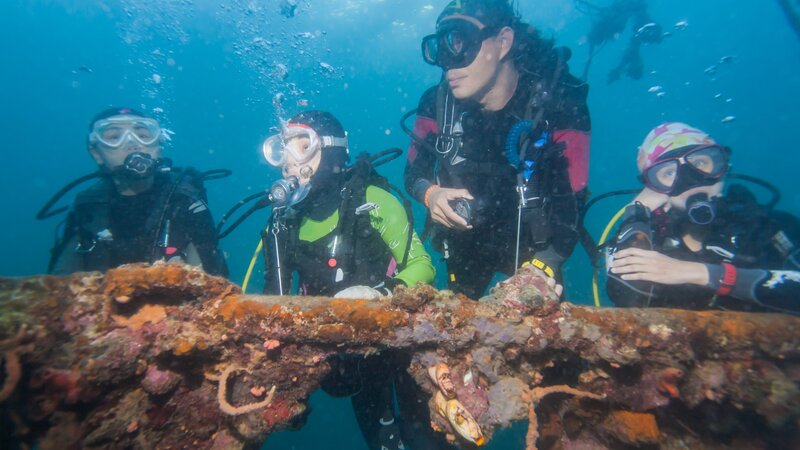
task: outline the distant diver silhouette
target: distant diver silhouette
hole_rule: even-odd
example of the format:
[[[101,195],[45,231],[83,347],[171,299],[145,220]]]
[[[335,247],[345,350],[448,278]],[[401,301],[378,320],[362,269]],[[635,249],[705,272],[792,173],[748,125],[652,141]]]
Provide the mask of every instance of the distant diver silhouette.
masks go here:
[[[600,7],[586,0],[575,0],[575,5],[577,10],[591,17],[592,21],[592,26],[587,36],[587,41],[589,45],[589,54],[581,77],[586,80],[594,57],[608,42],[616,39],[623,33],[628,22],[632,21],[633,34],[620,62],[608,75],[607,81],[611,83],[618,80],[623,73],[633,79],[640,79],[643,74],[643,65],[640,50],[642,44],[653,44],[660,43],[663,38],[663,34],[661,26],[652,21],[647,11],[646,0],[618,0],[608,6]]]
[[[800,39],[800,0],[778,0],[778,3],[781,8],[786,16],[790,26],[798,36],[798,39]]]

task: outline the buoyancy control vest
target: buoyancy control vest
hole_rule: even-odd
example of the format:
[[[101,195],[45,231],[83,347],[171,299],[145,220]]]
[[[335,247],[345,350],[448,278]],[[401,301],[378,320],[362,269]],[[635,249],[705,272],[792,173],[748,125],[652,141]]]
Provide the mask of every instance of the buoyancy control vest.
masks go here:
[[[553,52],[552,73],[541,74],[522,71],[517,92],[492,123],[480,123],[481,115],[478,105],[466,105],[454,98],[445,79],[437,88],[435,109],[438,134],[433,145],[437,159],[436,182],[442,186],[468,189],[476,199],[475,216],[483,214],[494,218],[493,234],[515,235],[514,229],[500,230],[497,223],[505,223],[507,228],[515,224],[519,198],[518,176],[523,177],[526,201],[522,213],[523,226],[521,241],[530,247],[543,247],[553,236],[552,200],[554,196],[575,198],[573,211],[576,220],[559,220],[557,225],[577,228],[580,205],[576,196],[581,195],[573,192],[567,173],[569,163],[563,153],[565,145],[554,140],[555,125],[565,115],[576,114],[571,104],[584,103],[588,95],[588,86],[569,73],[566,63],[570,56],[567,48],[556,48]],[[511,163],[504,149],[511,127],[522,121],[531,121],[531,129],[523,133],[516,149],[523,157],[518,167]]]
[[[733,184],[728,189],[724,197],[716,202],[717,217],[708,227],[702,248],[694,253],[682,242],[680,225],[670,213],[632,216],[630,222],[623,222],[617,240],[632,227],[637,227],[649,236],[645,248],[654,250],[676,259],[710,264],[731,263],[739,268],[746,269],[754,268],[798,270],[797,257],[800,253],[800,223],[790,215],[773,210],[760,204],[750,190],[741,185]],[[725,309],[741,309],[747,305],[729,298],[718,298],[707,289],[691,285],[675,286],[641,282],[637,285],[611,277],[607,281],[607,289],[610,296],[618,306],[682,307],[692,309],[707,309],[713,306]],[[627,241],[623,244],[612,242],[614,252],[632,246],[633,241]]]
[[[387,179],[376,172],[371,162],[363,155],[349,171],[341,192],[341,202],[337,210],[338,220],[336,228],[323,237],[312,242],[301,240],[299,235],[305,214],[291,209],[274,210],[268,227],[262,232],[266,259],[269,268],[273,258],[279,258],[278,264],[283,270],[266,274],[268,286],[276,284],[270,279],[283,275],[281,282],[284,291],[288,285],[292,271],[297,271],[299,278],[299,295],[333,295],[344,288],[357,285],[379,286],[392,276],[393,269],[402,270],[407,263],[413,232],[413,224],[409,222],[409,233],[403,261],[393,261],[393,254],[371,222],[370,211],[381,206],[367,202],[367,190],[370,185],[399,195],[399,190],[390,184]],[[410,222],[410,203],[401,195]]]
[[[174,220],[177,214],[175,199],[183,197],[187,207],[196,203],[205,207],[206,197],[201,174],[193,169],[187,168],[175,173],[157,174],[152,189],[136,196],[137,205],[146,209],[142,223],[134,224],[139,232],[125,237],[116,236],[111,215],[114,204],[118,199],[113,181],[107,177],[76,196],[73,208],[67,219],[63,235],[58,240],[51,253],[49,272],[53,271],[59,259],[65,251],[74,251],[80,255],[81,265],[73,270],[104,270],[129,262],[149,262],[183,256],[183,252],[190,242],[187,235],[175,232]],[[66,248],[71,242],[76,242],[75,250]]]

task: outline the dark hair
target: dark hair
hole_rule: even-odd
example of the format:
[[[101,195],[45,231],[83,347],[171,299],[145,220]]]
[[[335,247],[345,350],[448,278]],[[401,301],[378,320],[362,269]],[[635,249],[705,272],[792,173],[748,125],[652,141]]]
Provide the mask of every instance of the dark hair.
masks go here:
[[[90,138],[91,133],[94,129],[94,125],[99,121],[112,117],[122,115],[136,116],[144,118],[152,118],[141,111],[127,107],[111,107],[100,112],[93,117],[89,123],[88,128],[89,134],[86,135],[86,147],[91,149],[92,145]]]
[[[514,32],[514,42],[511,50],[509,56],[513,61],[516,68],[521,71],[536,73],[541,73],[544,68],[552,67],[555,58],[554,45],[554,39],[542,37],[540,32],[532,25],[522,21],[518,13],[512,22],[506,26],[511,27]]]

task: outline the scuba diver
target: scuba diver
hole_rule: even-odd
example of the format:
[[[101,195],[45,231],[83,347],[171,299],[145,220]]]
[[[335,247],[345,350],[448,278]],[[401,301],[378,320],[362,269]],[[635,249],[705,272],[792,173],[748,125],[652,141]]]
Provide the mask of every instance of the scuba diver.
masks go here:
[[[402,128],[412,137],[405,170],[405,186],[410,195],[428,208],[428,228],[432,222],[433,246],[443,254],[447,265],[449,288],[476,300],[482,296],[496,272],[511,276],[522,265],[533,265],[547,273],[560,295],[561,264],[569,257],[579,238],[579,212],[587,196],[590,120],[586,99],[589,87],[568,72],[569,49],[554,47],[553,42],[540,37],[532,26],[523,22],[508,0],[452,0],[437,18],[436,33],[423,38],[422,48],[424,60],[443,69],[441,84],[428,89],[420,99],[418,108],[403,116]],[[413,131],[404,126],[406,119],[416,112]]]
[[[373,299],[390,294],[396,285],[414,286],[418,283],[432,283],[435,274],[431,259],[414,231],[409,210],[389,192],[388,182],[373,170],[379,164],[375,158],[360,157],[352,167],[347,165],[350,158],[347,134],[338,120],[329,112],[307,111],[295,116],[281,126],[280,132],[264,141],[263,152],[268,163],[281,169],[283,177],[271,189],[272,215],[262,236],[265,264],[265,293],[286,295],[295,290],[299,295],[330,296],[345,298]],[[330,358],[331,374],[322,384],[327,393],[336,396],[350,396],[359,425],[369,449],[424,448],[437,448],[441,438],[430,430],[427,409],[417,407],[418,388],[403,367],[408,365],[407,357],[384,352],[365,358],[354,358],[344,355]],[[401,414],[396,423],[392,390],[396,391]]]
[[[664,307],[694,309],[724,309],[800,313],[800,220],[792,215],[772,209],[780,195],[774,187],[755,178],[728,173],[730,150],[719,145],[704,132],[682,123],[666,123],[650,131],[639,150],[637,164],[644,187],[631,204],[624,209],[621,226],[607,251],[607,293],[617,306]],[[740,184],[730,186],[725,190],[726,178],[741,179],[758,183],[772,190],[775,197],[769,204],[760,206],[752,192]]]
[[[218,243],[211,214],[208,208],[203,180],[229,175],[228,171],[217,170],[201,173],[190,168],[182,169],[172,168],[169,159],[162,158],[162,144],[169,137],[156,120],[130,108],[110,108],[96,115],[90,123],[87,141],[88,151],[98,166],[98,171],[78,179],[66,186],[44,206],[37,216],[40,221],[68,209],[51,210],[52,206],[72,188],[89,180],[97,180],[93,186],[77,194],[52,251],[48,272],[54,274],[67,274],[78,271],[102,271],[124,264],[138,262],[179,261],[200,267],[210,274],[227,276],[227,266]]]
[[[589,45],[589,54],[582,77],[586,81],[595,53],[608,42],[615,40],[623,33],[626,25],[630,20],[633,33],[619,63],[608,73],[607,82],[610,84],[618,80],[623,73],[630,78],[637,80],[642,78],[644,69],[640,51],[642,44],[657,44],[662,41],[664,34],[661,26],[651,20],[647,10],[647,0],[617,0],[608,6],[604,7],[599,7],[585,0],[575,0],[576,7],[580,11],[592,17],[592,27],[587,36],[587,41]]]

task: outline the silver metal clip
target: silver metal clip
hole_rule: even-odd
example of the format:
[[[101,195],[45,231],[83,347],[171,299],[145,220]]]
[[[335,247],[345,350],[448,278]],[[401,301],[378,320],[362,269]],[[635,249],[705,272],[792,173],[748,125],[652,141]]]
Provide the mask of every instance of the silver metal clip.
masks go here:
[[[368,202],[356,208],[355,213],[357,215],[361,215],[366,214],[373,210],[375,210],[379,208],[379,206],[375,203]]]

